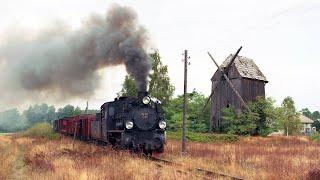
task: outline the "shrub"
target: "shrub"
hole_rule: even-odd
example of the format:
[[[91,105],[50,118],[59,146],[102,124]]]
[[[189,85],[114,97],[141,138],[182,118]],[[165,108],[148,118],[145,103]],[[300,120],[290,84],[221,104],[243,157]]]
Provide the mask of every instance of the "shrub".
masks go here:
[[[310,135],[310,139],[313,141],[320,142],[320,133],[318,132],[314,132]]]
[[[186,137],[188,140],[196,142],[234,142],[238,140],[239,140],[239,137],[237,135],[227,134],[217,134],[203,133],[187,132]],[[171,131],[167,132],[167,137],[171,139],[181,140],[181,132],[169,132]]]
[[[309,171],[307,179],[310,180],[316,180],[320,179],[320,169],[313,169]]]
[[[37,123],[28,129],[24,134],[25,136],[34,137],[38,137],[50,139],[55,139],[59,138],[59,134],[55,133],[52,128],[50,124],[45,122],[43,123]]]
[[[244,109],[244,113],[240,114],[236,114],[234,107],[227,107],[222,109],[222,117],[223,121],[222,126],[222,132],[229,134],[245,135],[249,135],[258,127],[255,123],[259,117],[258,117],[257,113],[251,113]]]

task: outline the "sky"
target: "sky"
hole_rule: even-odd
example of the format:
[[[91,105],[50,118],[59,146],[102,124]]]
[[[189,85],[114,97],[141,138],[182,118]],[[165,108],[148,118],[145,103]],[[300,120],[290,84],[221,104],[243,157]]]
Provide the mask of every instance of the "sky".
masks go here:
[[[320,110],[320,75],[319,71],[320,63],[318,53],[320,49],[319,43],[320,39],[320,1],[304,0],[280,0],[276,1],[268,0],[244,0],[240,1],[234,0],[217,1],[213,0],[175,1],[119,0],[115,1],[107,0],[30,0],[26,1],[16,0],[0,0],[0,41],[2,40],[1,33],[9,29],[24,27],[32,31],[48,26],[56,21],[63,21],[71,25],[74,30],[80,27],[82,21],[91,14],[105,14],[109,6],[114,3],[131,7],[137,12],[140,22],[148,31],[150,39],[150,50],[158,49],[162,58],[163,63],[168,66],[170,79],[176,88],[175,95],[183,94],[183,53],[185,49],[189,51],[190,61],[188,76],[188,91],[195,89],[209,96],[211,89],[210,78],[217,69],[207,54],[208,50],[220,64],[230,54],[235,52],[240,46],[244,46],[239,55],[252,58],[267,78],[266,95],[275,99],[279,105],[285,96],[292,96],[298,109],[306,107],[313,111]],[[101,71],[104,77],[102,86],[88,101],[91,108],[99,108],[102,103],[112,100],[121,89],[121,85],[126,74],[123,66],[112,67]],[[86,103],[85,99],[74,99],[68,103],[84,108]],[[23,108],[33,102],[27,102],[17,107]],[[57,105],[62,107],[62,103]]]

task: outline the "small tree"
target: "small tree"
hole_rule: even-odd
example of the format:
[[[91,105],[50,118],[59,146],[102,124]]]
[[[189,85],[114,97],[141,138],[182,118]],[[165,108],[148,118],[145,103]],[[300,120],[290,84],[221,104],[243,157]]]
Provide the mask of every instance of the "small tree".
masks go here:
[[[54,106],[48,106],[47,104],[43,103],[39,105],[37,104],[31,106],[30,105],[28,109],[23,111],[23,115],[30,123],[30,125],[32,125],[39,122],[43,122],[45,121],[49,123],[57,117],[56,115],[55,108]]]
[[[227,107],[222,109],[222,117],[223,121],[222,128],[222,132],[224,132],[230,134],[236,134],[238,132],[237,128],[238,122],[238,118],[236,113],[235,112],[233,107]]]
[[[122,88],[120,92],[116,95],[120,96],[118,97],[123,96],[137,96],[137,90],[134,78],[128,75],[126,75],[125,78],[123,85],[122,83]]]
[[[255,113],[258,117],[255,122],[256,126],[257,126],[256,130],[255,130],[257,134],[264,136],[266,136],[271,133],[277,130],[278,128],[278,124],[276,120],[277,118],[276,111],[274,105],[274,101],[271,97],[266,99],[262,97],[258,97],[254,102],[249,103],[249,107],[251,111],[251,112]],[[248,111],[245,112],[249,113]]]
[[[312,112],[307,108],[303,108],[301,111],[302,114],[307,117],[311,119],[313,119],[312,114]]]
[[[301,129],[301,123],[299,118],[299,114],[296,110],[294,102],[292,98],[290,97],[286,97],[283,101],[281,107],[279,107],[277,111],[278,111],[279,121],[280,127],[284,130],[284,134],[287,135],[293,135],[299,133]]]
[[[162,64],[160,55],[157,49],[154,53],[150,54],[151,58],[153,59],[152,68],[152,72],[149,77],[150,77],[149,88],[150,95],[159,99],[164,105],[168,103],[172,96],[174,91],[174,86],[171,84],[170,79],[168,75],[168,68],[167,66]]]
[[[158,51],[153,52],[155,53],[150,54],[151,59],[153,60],[152,65],[152,70],[150,75],[149,76],[150,80],[149,82],[149,86],[148,90],[150,95],[157,98],[161,101],[163,105],[166,105],[168,102],[172,97],[174,90],[174,86],[171,84],[170,79],[168,75],[168,68],[167,66],[162,64],[160,55]],[[133,77],[127,75],[123,84],[122,90],[118,93],[118,96],[136,96],[137,94],[137,90],[134,79]]]
[[[222,131],[229,134],[248,135],[252,133],[257,127],[255,123],[259,117],[258,118],[258,114],[246,111],[245,109],[243,113],[237,114],[235,111],[233,107],[227,107],[222,109],[222,117],[223,121],[222,126]]]
[[[314,120],[314,122],[313,126],[316,127],[317,132],[318,131],[320,131],[320,112],[318,111],[314,111],[312,114],[312,118],[310,118]]]
[[[199,132],[208,132],[209,128],[210,114],[210,107],[208,107],[202,112],[204,105],[206,101],[206,97],[202,94],[195,91],[195,90],[191,93],[188,93],[188,102],[187,125],[188,131]],[[174,98],[168,102],[166,106],[164,106],[165,117],[168,122],[168,130],[172,131],[176,131],[181,129],[182,120],[183,102],[183,95],[181,95],[175,98]]]
[[[203,94],[196,91],[197,90],[192,90],[194,91],[188,95],[189,100],[187,101],[189,102],[188,109],[188,119],[187,124],[188,128],[190,131],[199,132],[207,132],[209,131],[210,121],[210,106],[207,106],[203,111],[203,108],[205,104],[207,99]]]
[[[14,109],[10,109],[2,112],[0,112],[0,132],[16,132],[25,129],[28,125],[27,119],[24,117],[20,115],[19,111],[15,108]]]
[[[65,107],[61,108],[58,109],[58,116],[59,118],[68,117],[79,115],[81,114],[81,109],[78,107],[75,108],[74,106],[70,105],[66,105]]]
[[[183,102],[183,96],[178,96],[167,103],[166,106],[162,107],[164,108],[164,116],[168,123],[168,128],[166,128],[170,131],[177,131],[181,129],[182,116]]]
[[[77,106],[74,111],[74,115],[80,115],[82,112],[80,108],[80,107]]]
[[[57,118],[57,116],[56,111],[54,106],[50,106],[48,107],[47,116],[47,122],[49,123],[53,123],[51,122]]]

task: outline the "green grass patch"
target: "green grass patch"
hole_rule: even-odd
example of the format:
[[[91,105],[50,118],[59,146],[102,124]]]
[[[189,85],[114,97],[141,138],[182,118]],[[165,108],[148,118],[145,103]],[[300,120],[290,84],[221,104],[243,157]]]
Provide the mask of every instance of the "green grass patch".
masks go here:
[[[196,142],[234,142],[239,140],[239,138],[237,135],[223,134],[202,133],[189,132],[187,132],[186,137],[188,140]],[[173,132],[167,131],[167,138],[172,139],[181,140],[181,132]]]
[[[316,142],[320,142],[320,133],[318,132],[313,132],[310,136],[310,138],[311,140]]]
[[[12,135],[14,133],[0,133],[0,136]]]
[[[39,137],[49,139],[58,139],[60,137],[59,134],[55,133],[52,128],[50,124],[46,123],[37,123],[31,127],[24,132],[23,134],[24,136],[33,137]]]

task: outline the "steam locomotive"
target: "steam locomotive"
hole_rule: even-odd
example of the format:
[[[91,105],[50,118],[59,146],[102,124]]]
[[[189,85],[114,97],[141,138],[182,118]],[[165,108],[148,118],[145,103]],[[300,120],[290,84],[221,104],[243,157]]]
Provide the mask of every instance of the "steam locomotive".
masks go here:
[[[109,144],[115,147],[119,147],[124,149],[128,149],[134,152],[142,152],[146,154],[158,153],[162,153],[164,149],[164,145],[166,141],[165,131],[166,129],[166,121],[164,120],[163,113],[160,101],[149,96],[147,92],[139,92],[137,97],[123,97],[117,98],[113,101],[104,103],[101,107],[101,111],[95,115],[90,114],[86,114],[70,117],[66,117],[55,120],[53,125],[55,131],[62,134],[71,135],[76,138],[87,141],[93,141],[97,143],[107,145]]]

